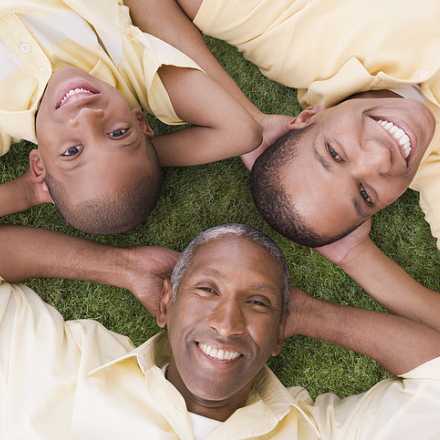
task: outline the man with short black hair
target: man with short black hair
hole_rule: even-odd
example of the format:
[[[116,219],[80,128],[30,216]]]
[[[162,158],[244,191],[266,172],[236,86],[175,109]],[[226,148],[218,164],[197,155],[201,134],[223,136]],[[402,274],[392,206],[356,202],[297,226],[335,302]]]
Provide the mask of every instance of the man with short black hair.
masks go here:
[[[259,159],[252,171],[252,191],[257,206],[269,224],[288,238],[298,243],[316,247],[333,242],[347,234],[371,216],[392,203],[409,187],[420,192],[420,205],[440,249],[440,129],[440,94],[439,29],[440,3],[436,0],[409,1],[393,0],[382,1],[344,0],[164,0],[126,0],[131,6],[134,21],[144,22],[147,29],[189,54],[263,125],[271,126],[272,137],[265,135],[272,140],[290,130],[281,143],[277,142],[263,156],[257,157],[271,142],[243,157],[249,169]],[[183,11],[204,34],[226,41],[234,46],[268,78],[298,90],[298,99],[304,110],[294,118],[262,115],[246,98],[206,48],[195,30],[177,15]],[[141,6],[156,2],[156,14],[145,14]],[[167,21],[170,27],[158,25]]]
[[[204,232],[189,245],[175,268],[170,282],[160,277],[175,264],[176,253],[159,248],[115,249],[49,232],[13,227],[0,228],[4,251],[0,257],[0,271],[5,278],[12,280],[33,276],[61,276],[85,278],[129,288],[156,313],[158,325],[168,328],[167,335],[157,335],[136,349],[127,338],[109,331],[93,320],[66,321],[26,286],[0,283],[0,431],[2,438],[53,439],[57,438],[110,439],[227,439],[391,439],[436,438],[440,433],[437,417],[440,410],[440,328],[437,317],[440,310],[440,295],[402,278],[401,268],[387,268],[383,279],[398,282],[399,298],[386,285],[381,300],[401,316],[383,314],[329,304],[296,291],[287,302],[287,272],[282,253],[272,241],[254,229],[243,225],[223,225]],[[382,381],[365,393],[340,400],[333,394],[320,395],[314,403],[302,387],[285,388],[265,365],[269,357],[280,352],[284,335],[303,334],[329,340],[373,357],[402,379]],[[362,262],[365,272],[376,264],[364,258],[368,243],[368,229],[361,235],[339,247],[323,250],[329,258]],[[157,309],[157,291],[164,291]],[[42,241],[47,252],[41,255]],[[146,291],[156,298],[145,298]],[[375,291],[374,280],[369,286]]]

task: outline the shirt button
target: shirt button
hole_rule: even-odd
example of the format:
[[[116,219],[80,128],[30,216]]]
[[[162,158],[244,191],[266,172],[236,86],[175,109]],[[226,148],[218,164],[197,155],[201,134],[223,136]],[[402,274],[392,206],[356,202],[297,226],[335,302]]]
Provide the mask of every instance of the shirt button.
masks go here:
[[[32,48],[30,44],[25,42],[21,42],[19,46],[21,51],[26,54],[31,52]]]

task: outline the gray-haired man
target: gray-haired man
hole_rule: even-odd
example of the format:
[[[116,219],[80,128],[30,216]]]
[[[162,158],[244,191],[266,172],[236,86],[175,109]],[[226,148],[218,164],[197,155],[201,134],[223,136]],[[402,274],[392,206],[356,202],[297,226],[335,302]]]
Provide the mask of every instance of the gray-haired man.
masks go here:
[[[440,380],[440,327],[431,321],[431,315],[415,307],[418,317],[411,316],[411,304],[420,300],[430,302],[430,307],[439,310],[440,298],[435,292],[423,294],[417,289],[401,285],[407,295],[401,298],[402,316],[380,314],[324,303],[299,292],[288,303],[286,266],[282,254],[273,242],[254,229],[241,225],[225,225],[203,232],[185,251],[171,278],[162,283],[160,276],[174,265],[175,254],[162,249],[113,249],[47,232],[8,227],[0,229],[4,251],[0,259],[0,273],[9,280],[32,276],[77,276],[128,287],[137,292],[149,289],[153,295],[162,284],[163,294],[156,314],[158,325],[169,328],[167,335],[157,335],[136,349],[127,338],[109,331],[96,322],[89,320],[65,322],[61,316],[28,288],[3,282],[0,286],[0,409],[2,439],[24,438],[143,439],[237,439],[400,438],[435,438],[440,434],[438,423]],[[304,334],[323,338],[370,355],[403,379],[380,382],[367,393],[341,400],[331,394],[322,395],[313,403],[304,389],[297,387],[286,389],[264,365],[270,356],[279,354],[285,334]]]

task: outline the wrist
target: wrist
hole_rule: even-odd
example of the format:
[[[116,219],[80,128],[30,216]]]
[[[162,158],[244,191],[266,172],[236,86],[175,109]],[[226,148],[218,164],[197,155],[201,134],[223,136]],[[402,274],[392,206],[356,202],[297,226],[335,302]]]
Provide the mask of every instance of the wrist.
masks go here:
[[[129,250],[124,248],[118,248],[99,244],[92,242],[83,243],[82,250],[77,251],[75,259],[82,261],[82,264],[78,265],[78,273],[73,273],[73,278],[83,279],[121,288],[128,288],[129,274]]]
[[[23,202],[25,205],[26,209],[40,204],[39,199],[38,201],[37,195],[34,189],[35,187],[29,174],[27,173],[15,179],[19,193],[22,195]]]
[[[139,277],[136,253],[135,251],[136,247],[130,248],[120,248],[116,249],[117,255],[116,259],[118,267],[118,274],[114,276],[114,285],[116,286],[133,292],[136,283]]]
[[[308,333],[307,329],[309,325],[308,323],[313,315],[313,304],[316,300],[307,294],[300,290],[294,289],[290,299],[288,315],[286,325],[286,336],[305,335]]]

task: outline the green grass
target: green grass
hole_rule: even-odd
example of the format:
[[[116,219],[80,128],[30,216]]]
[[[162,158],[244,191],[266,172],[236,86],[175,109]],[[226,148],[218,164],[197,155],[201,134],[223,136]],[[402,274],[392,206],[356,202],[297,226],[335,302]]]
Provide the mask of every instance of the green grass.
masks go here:
[[[309,249],[293,245],[275,233],[264,223],[254,207],[247,186],[247,174],[238,158],[207,166],[167,170],[161,199],[149,221],[134,233],[97,239],[101,242],[120,246],[157,244],[180,250],[200,231],[211,226],[228,222],[247,223],[266,232],[275,239],[286,253],[293,280],[300,287],[319,297],[340,303],[376,310],[383,310],[362,292],[346,275]],[[366,390],[388,374],[375,363],[364,357],[334,346],[307,338],[298,337],[287,342],[281,355],[270,363],[285,385],[301,385],[307,387],[313,396],[331,390],[343,396]],[[28,284],[59,310],[66,319],[95,318],[112,330],[128,335],[137,345],[157,331],[154,321],[128,292],[119,289],[83,282],[60,280],[31,280]],[[433,289],[440,290],[440,279],[438,275],[440,256],[419,208],[417,194],[409,191],[395,204],[375,217],[373,237],[382,249],[404,267],[413,277]],[[232,49],[225,44],[212,40],[208,40],[212,49],[247,94],[264,112],[296,114],[299,109],[294,92],[265,79],[255,67],[246,62]],[[27,212],[2,219],[0,223],[12,223],[46,228],[77,236],[86,236],[64,225],[54,208],[48,205],[35,208]],[[11,152],[0,160],[1,181],[5,182],[21,174],[27,166],[27,155],[31,145],[21,144],[12,148]],[[154,126],[161,131],[166,129],[155,121]]]

